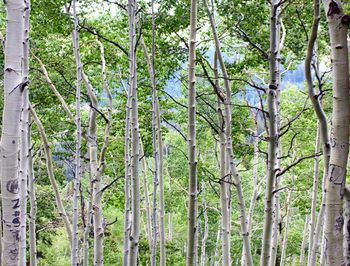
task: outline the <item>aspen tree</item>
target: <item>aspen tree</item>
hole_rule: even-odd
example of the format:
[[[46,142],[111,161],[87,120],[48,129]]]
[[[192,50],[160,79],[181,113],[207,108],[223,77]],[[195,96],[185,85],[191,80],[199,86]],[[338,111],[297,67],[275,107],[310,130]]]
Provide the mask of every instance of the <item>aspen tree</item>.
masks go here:
[[[130,248],[128,265],[133,266],[137,265],[138,252],[140,233],[140,191],[139,168],[140,147],[139,138],[138,104],[137,89],[137,78],[136,41],[136,22],[137,4],[136,0],[129,0],[128,3],[129,29],[129,70],[130,74],[129,85],[129,92],[128,92],[131,102],[131,111],[130,115],[131,129],[131,139],[132,143],[131,148],[131,164],[132,198],[132,213],[131,228],[129,237],[130,241]]]
[[[229,80],[229,76],[227,72],[223,56],[221,50],[221,44],[218,36],[216,24],[213,12],[210,12],[209,7],[206,0],[205,1],[206,9],[209,16],[213,35],[215,43],[217,57],[224,79],[225,95],[224,104],[224,111],[226,120],[224,121],[225,125],[225,144],[226,160],[225,171],[224,179],[220,181],[230,183],[233,176],[235,187],[236,187],[238,204],[240,215],[240,226],[244,249],[245,254],[244,254],[246,265],[253,265],[248,228],[248,222],[245,208],[245,204],[240,176],[235,164],[233,151],[232,140],[232,122],[231,99],[231,86]],[[228,266],[231,262],[229,261],[223,261],[224,264],[227,263]],[[230,211],[228,217],[228,221],[230,224],[230,216],[231,218]],[[226,196],[230,195],[229,194],[229,189],[228,187]]]
[[[349,97],[349,65],[347,39],[348,25],[348,21],[344,19],[344,15],[340,0],[335,0],[329,1],[324,1],[324,5],[327,17],[330,38],[332,65],[333,69],[332,73],[333,99],[333,110],[330,139],[331,147],[328,176],[326,180],[326,203],[325,232],[324,237],[325,241],[326,265],[344,265],[343,246],[343,227],[344,221],[343,214],[343,198],[349,147],[349,116],[350,112]]]
[[[23,92],[21,120],[21,136],[20,159],[20,171],[19,175],[20,179],[20,197],[21,199],[20,204],[21,218],[20,216],[21,224],[21,246],[19,252],[20,261],[20,265],[26,265],[26,254],[27,240],[26,236],[27,222],[27,188],[28,178],[29,158],[29,118],[30,114],[29,107],[29,91],[28,85],[23,88]],[[25,0],[24,26],[23,49],[22,71],[23,79],[29,81],[29,45],[30,15],[30,0]]]
[[[2,125],[2,131],[0,145],[1,159],[1,170],[2,222],[3,226],[2,247],[2,255],[1,264],[9,266],[14,265],[19,265],[19,251],[21,247],[21,224],[20,211],[21,213],[19,170],[19,165],[18,161],[20,138],[20,120],[22,105],[22,93],[28,81],[23,79],[22,70],[24,28],[24,24],[25,5],[23,0],[13,0],[5,2],[7,14],[5,50],[4,75],[4,103]]]
[[[71,244],[72,240],[72,230],[70,221],[68,216],[63,205],[57,182],[55,178],[52,154],[47,135],[43,126],[36,112],[29,103],[30,113],[31,111],[31,116],[39,131],[40,136],[43,144],[46,160],[47,173],[54,193],[56,206],[59,214],[63,220],[69,241]]]
[[[197,246],[196,237],[198,233],[197,230],[197,170],[196,147],[196,86],[195,88],[196,80],[195,72],[196,62],[196,58],[197,12],[197,0],[191,0],[190,27],[189,54],[189,73],[188,80],[189,84],[188,99],[188,140],[189,168],[188,209],[188,227],[187,250],[187,266],[192,266],[196,265]]]
[[[75,165],[75,175],[74,179],[73,200],[73,208],[72,231],[71,261],[71,265],[77,265],[79,261],[78,260],[79,241],[78,222],[79,217],[78,212],[78,196],[82,171],[81,162],[81,135],[82,137],[81,128],[80,103],[81,92],[80,91],[82,76],[82,66],[80,56],[80,51],[78,29],[78,19],[76,9],[77,0],[73,0],[73,17],[74,21],[73,38],[73,45],[76,64],[76,112],[75,121],[77,129],[76,136],[76,142]]]
[[[37,209],[36,194],[36,190],[34,170],[34,164],[31,144],[30,137],[31,127],[30,125],[29,130],[28,137],[30,146],[29,150],[28,159],[28,191],[30,204],[29,223],[29,250],[30,266],[36,266],[37,264],[37,258],[36,235],[36,221]],[[31,119],[29,119],[29,126],[31,123]]]
[[[278,0],[271,1],[270,28],[270,55],[269,59],[270,71],[270,75],[269,88],[267,93],[269,118],[269,131],[267,176],[265,200],[265,213],[263,233],[262,244],[262,251],[260,261],[261,266],[266,266],[273,262],[274,258],[273,251],[273,246],[276,250],[273,239],[273,222],[278,214],[276,212],[276,208],[278,208],[273,191],[274,191],[276,184],[276,173],[278,164],[279,144],[279,130],[278,126],[279,122],[279,106],[278,102],[279,94],[280,69],[279,71],[280,57],[280,48],[279,23],[280,1]]]

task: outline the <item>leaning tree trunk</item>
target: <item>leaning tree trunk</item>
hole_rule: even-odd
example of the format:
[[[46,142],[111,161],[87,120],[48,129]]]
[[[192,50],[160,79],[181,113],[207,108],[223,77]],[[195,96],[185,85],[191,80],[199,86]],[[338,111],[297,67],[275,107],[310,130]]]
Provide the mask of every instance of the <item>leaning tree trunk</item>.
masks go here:
[[[328,177],[326,181],[326,199],[325,242],[326,261],[327,265],[344,265],[343,246],[343,224],[344,224],[342,200],[343,200],[349,145],[349,114],[350,110],[349,99],[349,65],[347,41],[347,36],[349,20],[343,13],[340,0],[324,1],[329,29],[333,72],[332,71],[333,89],[333,110],[331,136],[330,138],[331,148]]]
[[[189,169],[188,210],[188,227],[187,250],[187,266],[192,266],[196,265],[197,243],[196,239],[197,231],[197,170],[196,147],[196,85],[195,87],[196,79],[195,73],[196,61],[196,52],[197,20],[197,0],[191,0],[190,27],[189,54],[189,73],[188,80],[189,84],[188,101],[188,139]]]
[[[318,119],[319,125],[320,136],[323,147],[324,168],[323,181],[323,187],[322,191],[325,191],[325,185],[326,179],[328,175],[330,154],[330,147],[329,132],[328,127],[327,118],[324,111],[322,107],[322,96],[321,91],[317,92],[315,91],[313,82],[312,78],[311,65],[314,55],[316,48],[316,43],[318,36],[318,28],[320,17],[320,0],[314,0],[314,16],[312,28],[308,44],[307,54],[305,60],[305,75],[308,87],[308,93]],[[313,238],[312,243],[312,249],[309,251],[310,253],[308,261],[309,265],[312,266],[316,265],[318,245],[325,209],[325,203],[326,193],[322,193],[322,201],[316,223],[313,232],[310,232]],[[318,71],[318,67],[316,65],[316,71]],[[323,85],[318,84],[319,88]]]
[[[27,84],[27,80],[24,80],[22,74],[23,41],[24,33],[24,16],[25,6],[23,0],[5,1],[7,11],[6,40],[5,44],[4,87],[4,104],[2,124],[2,132],[0,145],[1,159],[1,172],[2,219],[3,226],[2,249],[2,255],[1,264],[9,266],[19,264],[19,258],[18,254],[21,244],[20,230],[21,228],[20,211],[21,209],[20,205],[19,182],[19,169],[18,158],[20,138],[20,120],[22,104],[22,94],[23,90]]]
[[[273,211],[275,202],[274,191],[276,183],[276,170],[278,162],[279,147],[278,124],[278,101],[280,73],[279,68],[280,61],[279,54],[279,48],[280,50],[278,25],[279,17],[279,0],[273,0],[271,3],[270,37],[270,49],[271,51],[269,60],[270,66],[270,79],[268,93],[269,130],[268,157],[267,178],[265,200],[265,213],[262,243],[262,250],[260,262],[261,266],[266,266],[270,263],[273,245],[272,244],[273,230],[272,226],[273,222]]]
[[[136,0],[129,0],[128,3],[129,25],[129,39],[130,43],[129,50],[129,68],[130,72],[129,93],[131,96],[131,138],[132,142],[131,153],[131,168],[132,190],[132,216],[130,236],[130,242],[129,265],[132,266],[137,265],[138,252],[140,233],[140,192],[139,169],[140,146],[139,139],[138,103],[137,92],[137,80],[136,45],[136,21],[137,5]]]
[[[26,236],[27,222],[27,190],[28,178],[29,156],[29,141],[30,137],[29,132],[29,118],[30,114],[29,107],[29,93],[28,86],[25,86],[23,92],[21,122],[21,136],[20,159],[20,171],[19,175],[20,179],[20,210],[21,214],[20,218],[21,222],[21,246],[19,252],[20,261],[20,265],[26,265],[26,254],[27,240]],[[29,43],[30,11],[30,0],[25,0],[24,29],[23,52],[22,70],[23,80],[29,80]]]
[[[72,231],[70,222],[59,193],[59,188],[54,175],[54,170],[52,154],[48,139],[44,128],[40,120],[32,106],[29,104],[31,115],[35,124],[37,125],[43,145],[46,158],[47,173],[54,193],[56,204],[57,209],[59,214],[63,220],[66,230],[69,241],[72,242]]]
[[[73,0],[73,16],[74,20],[73,39],[74,52],[75,56],[76,64],[76,114],[75,121],[77,129],[76,138],[75,168],[74,188],[73,193],[73,208],[72,231],[71,261],[72,265],[77,265],[78,263],[79,238],[78,225],[78,218],[79,220],[78,211],[78,197],[79,193],[80,181],[82,173],[81,164],[81,127],[80,104],[80,99],[81,95],[80,90],[82,75],[82,66],[80,56],[79,38],[78,31],[78,18],[76,12],[76,0]]]
[[[227,160],[225,177],[224,180],[220,180],[223,182],[231,183],[232,176],[234,178],[235,188],[236,186],[238,204],[240,215],[240,221],[241,233],[243,240],[244,252],[245,252],[244,256],[247,265],[253,265],[253,261],[251,251],[249,235],[248,230],[248,222],[246,214],[245,205],[242,186],[239,173],[236,167],[234,159],[232,140],[232,125],[231,102],[231,87],[223,56],[221,50],[221,44],[218,36],[216,23],[213,12],[210,12],[208,5],[206,0],[205,1],[206,8],[209,16],[212,30],[216,47],[216,51],[218,59],[224,79],[225,95],[224,104],[224,110],[226,121],[225,121],[226,155]],[[226,192],[229,193],[229,186]]]

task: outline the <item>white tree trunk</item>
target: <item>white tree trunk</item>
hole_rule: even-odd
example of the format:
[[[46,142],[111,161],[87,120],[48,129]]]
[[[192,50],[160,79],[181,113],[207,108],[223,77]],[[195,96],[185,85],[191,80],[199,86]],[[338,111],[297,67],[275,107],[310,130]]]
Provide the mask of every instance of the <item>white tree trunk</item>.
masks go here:
[[[18,161],[20,138],[20,120],[22,104],[22,94],[23,90],[26,85],[22,75],[23,40],[24,34],[24,12],[25,6],[23,0],[13,0],[5,2],[7,10],[6,41],[5,45],[4,88],[4,104],[2,124],[2,132],[0,145],[1,159],[2,214],[3,231],[2,246],[2,265],[6,265],[10,266],[19,264],[19,251],[21,247],[21,241],[20,198],[19,165]]]
[[[138,251],[140,234],[140,192],[139,169],[140,146],[139,139],[138,103],[137,90],[137,77],[136,42],[136,19],[137,5],[136,0],[129,0],[128,3],[129,25],[129,39],[130,43],[129,50],[129,66],[130,72],[129,95],[131,95],[131,134],[132,142],[131,157],[132,161],[131,168],[132,190],[132,216],[130,236],[129,235],[130,241],[129,266],[137,266]]]
[[[73,208],[72,231],[71,261],[71,265],[77,265],[79,261],[78,257],[79,243],[78,221],[79,217],[78,209],[80,181],[82,173],[81,162],[81,127],[80,104],[80,100],[81,94],[80,90],[82,75],[82,66],[80,56],[80,51],[78,29],[78,19],[76,11],[76,0],[73,0],[73,16],[74,20],[73,39],[73,45],[75,57],[76,65],[76,114],[75,121],[77,130],[76,137],[75,169],[75,173],[73,195]]]
[[[188,80],[189,84],[188,101],[188,138],[189,169],[188,208],[188,227],[187,250],[187,266],[192,266],[196,265],[197,249],[196,241],[197,231],[197,174],[196,141],[196,78],[195,73],[196,61],[197,15],[197,0],[191,0],[190,27],[189,52],[189,73]]]
[[[278,137],[279,128],[278,130],[279,117],[278,110],[279,112],[278,102],[280,74],[279,67],[280,62],[279,53],[280,47],[279,38],[279,0],[274,0],[271,2],[270,37],[270,49],[271,51],[269,60],[270,66],[270,79],[268,93],[269,130],[268,157],[267,178],[265,200],[265,213],[263,233],[262,244],[262,250],[260,262],[261,266],[266,266],[274,260],[272,256],[274,244],[273,239],[273,227],[274,215],[277,216],[276,209],[278,206],[273,192],[276,185],[276,171],[278,163],[279,145]]]
[[[206,243],[208,239],[209,235],[209,227],[207,209],[207,204],[205,198],[205,186],[203,181],[202,185],[203,201],[202,209],[203,207],[204,226],[204,230],[203,237],[201,243],[201,249],[200,266],[205,266],[206,264]]]
[[[30,114],[29,107],[29,91],[28,86],[25,86],[23,92],[21,122],[21,136],[20,159],[20,171],[19,175],[20,179],[20,206],[21,218],[20,216],[21,224],[21,247],[19,251],[20,265],[26,265],[26,251],[27,243],[26,239],[27,219],[27,187],[28,179],[29,157],[29,142],[30,138],[29,131],[29,118]],[[24,0],[25,7],[24,20],[23,54],[22,69],[23,80],[29,80],[29,45],[30,15],[30,0]]]
[[[214,15],[209,9],[207,2],[205,1],[207,12],[209,16],[212,30],[214,38],[218,59],[224,79],[224,84],[226,97],[224,103],[224,109],[226,121],[225,122],[226,155],[227,159],[225,178],[221,181],[230,184],[233,176],[237,193],[238,205],[240,213],[240,222],[241,232],[243,240],[245,261],[248,266],[253,265],[248,228],[248,222],[246,214],[245,205],[240,177],[239,173],[236,168],[233,151],[232,142],[232,125],[231,102],[231,89],[230,85],[229,78],[221,51],[221,46],[219,38],[217,32],[217,28],[215,20]],[[230,197],[230,187],[228,186],[226,194]],[[230,223],[230,214],[227,219]]]
[[[29,150],[28,163],[28,191],[30,204],[29,223],[29,242],[30,266],[36,266],[37,264],[37,259],[36,236],[36,216],[37,210],[36,193],[35,180],[34,169],[34,165],[31,146]],[[30,136],[30,130],[28,135]],[[30,140],[28,144],[31,144]],[[30,124],[30,119],[29,121],[29,126]]]
[[[342,200],[343,200],[349,145],[349,114],[350,110],[349,101],[349,65],[347,39],[348,25],[342,23],[343,19],[343,13],[340,1],[336,0],[324,1],[330,36],[331,52],[333,70],[332,74],[333,86],[333,109],[331,137],[330,136],[331,150],[328,177],[326,180],[326,200],[325,239],[325,248],[327,265],[344,265],[343,246],[343,224],[344,224]]]
[[[61,197],[59,193],[59,188],[54,175],[54,171],[52,155],[48,139],[43,126],[35,111],[31,105],[30,103],[30,109],[32,117],[34,121],[38,128],[45,152],[46,160],[47,171],[50,182],[53,189],[56,203],[56,206],[59,214],[63,220],[67,233],[68,238],[71,244],[72,240],[72,232],[71,225],[69,219],[62,202]]]
[[[307,240],[309,221],[309,216],[306,216],[306,219],[303,234],[303,238],[300,251],[300,256],[299,265],[302,266],[304,265],[305,248]]]
[[[291,207],[291,200],[292,190],[291,188],[288,192],[287,203],[286,209],[287,208],[285,217],[286,221],[284,232],[283,240],[281,250],[280,266],[284,266],[285,264],[286,254],[288,239],[288,232],[290,219]]]

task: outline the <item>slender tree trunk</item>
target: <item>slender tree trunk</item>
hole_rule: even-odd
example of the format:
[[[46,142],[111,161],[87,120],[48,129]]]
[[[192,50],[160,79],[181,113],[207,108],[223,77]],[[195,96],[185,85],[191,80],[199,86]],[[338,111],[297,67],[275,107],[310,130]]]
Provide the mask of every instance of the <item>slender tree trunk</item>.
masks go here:
[[[226,145],[225,127],[226,115],[223,109],[223,103],[218,96],[218,104],[217,109],[218,117],[220,128],[219,134],[220,150],[220,191],[221,213],[221,228],[222,250],[222,260],[224,265],[229,265],[231,260],[230,251],[230,214],[230,199],[229,184],[226,178],[225,179],[227,166]],[[214,69],[215,85],[219,88],[219,78],[217,62],[217,53],[215,53],[214,62]]]
[[[92,224],[91,225],[92,207],[93,187],[91,170],[89,174],[90,187],[89,191],[90,193],[90,197],[87,204],[86,218],[84,230],[83,235],[83,240],[82,244],[83,254],[82,253],[83,266],[88,266],[89,264],[89,244],[90,232]]]
[[[288,238],[288,232],[290,219],[291,207],[291,200],[292,190],[291,188],[288,192],[287,203],[287,208],[285,217],[286,221],[284,232],[283,240],[282,244],[281,253],[280,266],[284,266],[285,264],[286,254]]]
[[[328,175],[330,155],[330,144],[328,128],[327,118],[324,111],[322,107],[322,95],[315,91],[313,82],[312,78],[311,65],[313,57],[315,50],[315,45],[317,40],[318,32],[318,28],[320,17],[320,0],[314,0],[314,18],[311,32],[308,45],[307,53],[305,61],[305,75],[308,87],[308,93],[316,113],[319,123],[320,136],[323,147],[324,167],[323,183],[323,187],[322,191],[325,191],[325,185],[326,179]],[[316,265],[317,256],[316,258],[319,243],[320,233],[323,221],[325,210],[326,193],[324,192],[322,195],[322,202],[313,234],[312,247],[308,262],[310,266]],[[316,71],[318,71],[318,67],[316,67]],[[318,84],[319,88],[322,84]]]
[[[67,233],[68,238],[71,244],[72,240],[72,232],[71,225],[69,219],[62,202],[61,197],[59,193],[59,189],[54,175],[54,171],[52,155],[48,139],[43,126],[35,111],[31,105],[30,104],[30,109],[32,117],[34,121],[37,126],[42,140],[46,158],[46,163],[48,176],[52,187],[53,188],[56,204],[57,209],[59,214],[63,220]]]
[[[78,264],[79,237],[78,226],[78,221],[79,217],[78,212],[79,193],[80,181],[82,173],[81,164],[81,127],[80,104],[80,99],[81,95],[80,90],[82,75],[82,66],[80,56],[80,51],[78,29],[78,19],[76,11],[76,0],[73,0],[73,16],[74,20],[73,39],[74,52],[75,56],[76,64],[76,115],[75,119],[77,129],[76,138],[75,168],[74,188],[73,193],[73,208],[72,231],[72,236],[71,259],[71,264],[75,266]]]
[[[208,239],[209,235],[209,229],[207,209],[207,204],[205,198],[205,186],[203,182],[202,184],[203,202],[203,208],[204,226],[204,230],[203,237],[201,243],[201,253],[200,262],[200,266],[205,266],[206,264],[206,243]]]
[[[151,215],[149,197],[148,191],[147,172],[147,167],[148,167],[144,151],[142,140],[140,138],[140,144],[142,163],[143,181],[144,195],[145,199],[145,203],[146,223],[146,234],[149,246],[150,250],[151,249],[152,241],[151,222]]]
[[[279,54],[279,32],[278,28],[279,12],[279,0],[273,0],[271,3],[270,37],[270,49],[271,51],[269,60],[270,66],[270,79],[268,93],[269,130],[268,157],[267,178],[265,200],[265,214],[262,244],[262,250],[260,264],[263,266],[267,266],[273,259],[271,256],[273,245],[273,228],[272,228],[274,217],[274,210],[275,199],[273,191],[274,191],[276,183],[276,169],[278,162],[279,147],[278,134],[278,101],[280,73],[279,68],[280,61]]]
[[[3,231],[2,246],[2,265],[19,265],[19,251],[21,247],[21,238],[20,195],[19,166],[18,161],[20,137],[20,120],[22,105],[22,94],[23,90],[27,84],[27,81],[23,79],[22,72],[23,43],[24,31],[24,18],[25,6],[23,0],[14,0],[5,2],[7,10],[6,41],[5,45],[4,88],[4,104],[2,124],[2,132],[0,145],[1,159],[2,214]]]
[[[319,181],[319,168],[320,160],[319,156],[315,156],[314,173],[313,183],[312,194],[312,199],[311,206],[310,223],[309,234],[308,263],[310,263],[311,256],[314,238],[316,222],[317,200]],[[315,152],[318,153],[320,152],[320,133],[319,126],[318,126],[316,138],[316,145]]]
[[[234,157],[232,145],[232,125],[231,102],[231,89],[230,85],[229,78],[221,51],[221,46],[217,32],[217,29],[215,20],[214,15],[209,9],[207,2],[205,1],[206,8],[209,16],[212,30],[215,42],[217,56],[221,69],[224,78],[224,82],[225,92],[226,96],[224,100],[224,109],[226,121],[225,122],[226,153],[227,161],[225,179],[221,181],[229,183],[233,175],[237,194],[238,203],[240,214],[240,220],[241,232],[243,240],[245,261],[247,265],[253,265],[253,261],[251,251],[249,235],[248,230],[248,222],[246,214],[245,205],[239,172],[237,171],[236,166],[234,161]],[[230,194],[229,187],[226,193]],[[230,222],[230,215],[229,220]]]
[[[128,266],[128,262],[130,249],[130,241],[129,241],[131,226],[130,216],[131,200],[130,190],[131,170],[130,146],[130,131],[131,123],[130,119],[131,113],[131,95],[128,91],[127,96],[126,117],[125,128],[124,151],[124,156],[125,178],[124,190],[125,192],[125,207],[124,214],[125,218],[124,223],[124,247],[123,266]]]
[[[189,73],[188,80],[189,84],[188,101],[188,143],[189,165],[189,188],[188,193],[189,197],[188,202],[188,228],[187,251],[187,266],[192,266],[196,265],[197,249],[196,243],[197,229],[197,169],[196,146],[196,88],[195,86],[196,82],[195,69],[196,65],[197,19],[197,0],[191,0],[190,27],[189,54]]]
[[[52,91],[58,99],[62,106],[64,110],[67,114],[69,118],[73,121],[74,119],[74,115],[73,115],[64,99],[57,89],[55,85],[53,83],[43,62],[41,61],[39,57],[37,57],[34,53],[30,53],[33,57],[39,64],[47,83],[49,83],[48,84]]]
[[[21,214],[20,218],[21,222],[21,238],[20,236],[21,246],[19,252],[20,261],[20,265],[26,265],[26,255],[27,239],[26,235],[27,223],[27,186],[28,178],[29,156],[29,118],[30,114],[29,109],[29,90],[27,85],[23,89],[22,109],[21,120],[21,136],[20,159],[20,171],[19,175],[20,179],[20,210]],[[24,20],[23,54],[22,69],[23,80],[29,80],[29,50],[30,6],[30,0],[24,0],[25,7]]]
[[[259,146],[258,148],[259,141],[259,137],[255,137],[254,140],[254,147],[253,168],[253,193],[251,199],[248,215],[248,228],[249,238],[251,239],[253,220],[253,216],[255,207],[259,192],[258,177],[259,156]],[[245,264],[244,252],[242,252],[241,265],[244,266]],[[258,130],[256,130],[254,135],[258,136]],[[255,119],[256,121],[256,117],[255,115]]]
[[[132,162],[131,167],[132,189],[132,218],[130,236],[130,242],[129,265],[132,266],[137,266],[138,251],[140,232],[140,193],[139,170],[139,159],[140,155],[139,132],[138,109],[137,86],[136,42],[136,19],[137,7],[136,0],[128,0],[129,26],[129,39],[130,43],[129,56],[130,81],[129,88],[129,93],[131,96],[131,133],[132,143],[131,156]]]
[[[349,145],[349,116],[350,112],[349,99],[349,65],[347,41],[348,24],[343,24],[343,13],[340,1],[330,1],[324,1],[329,29],[332,55],[331,54],[333,70],[332,74],[333,84],[333,109],[331,137],[331,150],[328,177],[326,181],[326,208],[325,231],[325,248],[327,265],[344,265],[343,248],[343,224],[344,224],[342,200],[343,200]]]
[[[30,204],[29,223],[29,248],[30,262],[30,266],[36,266],[37,264],[37,257],[36,236],[36,215],[37,211],[36,190],[35,184],[34,165],[32,151],[31,143],[30,139],[31,139],[30,135],[31,131],[31,121],[29,117],[29,130],[28,134],[29,138],[29,144],[30,144],[28,156],[28,191]]]
[[[303,238],[300,251],[300,256],[299,265],[301,266],[305,265],[304,264],[305,258],[304,260],[305,254],[305,248],[307,240],[308,230],[309,220],[309,216],[306,216],[306,219],[303,234]]]
[[[92,211],[93,215],[94,235],[94,265],[103,265],[103,250],[101,238],[103,238],[103,228],[101,233],[102,226],[101,207],[101,201],[99,200],[100,186],[100,177],[98,169],[98,161],[97,126],[97,110],[99,105],[98,100],[88,79],[83,71],[82,76],[83,80],[86,85],[91,104],[93,106],[90,110],[89,118],[88,139],[89,156],[90,162],[90,167],[89,167],[92,180],[92,203],[93,207]]]
[[[153,138],[154,142],[153,144],[154,148],[155,168],[155,178],[159,183],[159,225],[160,247],[160,265],[164,266],[166,261],[165,252],[165,229],[164,218],[165,214],[164,205],[164,180],[163,163],[164,159],[163,152],[163,144],[161,128],[161,124],[159,102],[156,89],[156,82],[154,62],[155,52],[154,36],[155,34],[155,25],[153,25],[152,58],[150,58],[145,43],[142,37],[141,42],[144,52],[148,66],[149,73],[151,78],[152,91],[153,105]],[[156,188],[158,184],[155,183],[154,186]],[[156,191],[152,192],[155,196]],[[154,15],[153,18],[154,21]]]

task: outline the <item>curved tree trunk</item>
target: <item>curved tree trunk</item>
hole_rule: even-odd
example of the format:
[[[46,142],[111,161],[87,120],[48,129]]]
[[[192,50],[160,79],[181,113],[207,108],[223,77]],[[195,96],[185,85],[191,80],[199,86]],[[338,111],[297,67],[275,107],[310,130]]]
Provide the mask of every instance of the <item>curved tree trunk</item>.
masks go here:
[[[23,41],[24,33],[24,12],[25,6],[23,0],[14,0],[5,2],[7,10],[6,41],[5,45],[4,88],[4,103],[1,140],[0,145],[1,159],[2,214],[3,231],[2,246],[2,255],[1,264],[9,266],[19,264],[19,249],[21,248],[20,231],[21,227],[20,212],[20,191],[18,155],[19,151],[20,135],[20,119],[22,104],[22,93],[27,81],[24,80],[22,74]]]
[[[330,36],[331,52],[333,70],[332,74],[333,86],[333,110],[331,136],[330,138],[331,148],[328,177],[326,181],[326,200],[325,239],[325,243],[326,261],[327,265],[344,265],[343,246],[343,224],[344,224],[342,200],[343,200],[349,145],[349,116],[350,112],[349,97],[349,65],[347,39],[348,25],[343,23],[343,13],[340,1],[336,0],[324,1]]]

